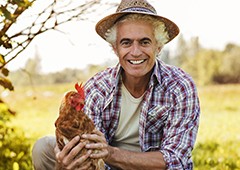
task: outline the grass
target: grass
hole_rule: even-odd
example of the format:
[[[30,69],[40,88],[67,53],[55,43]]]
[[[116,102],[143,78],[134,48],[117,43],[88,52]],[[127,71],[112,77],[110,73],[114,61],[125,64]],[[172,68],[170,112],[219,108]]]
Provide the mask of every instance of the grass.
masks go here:
[[[193,158],[195,165],[195,170],[240,170],[240,133],[239,135],[240,127],[240,85],[222,85],[218,86],[199,87],[199,93],[201,108],[201,115],[200,122],[199,131],[197,139],[196,146],[193,153]]]
[[[62,97],[66,91],[72,90],[72,84],[62,84],[64,85],[43,86],[39,86],[34,89],[31,87],[16,87],[14,92],[7,93],[3,94],[4,98],[3,98],[5,102],[9,105],[11,109],[17,112],[17,115],[15,119],[13,119],[12,124],[21,128],[25,131],[27,137],[31,138],[35,140],[40,137],[49,134],[54,134],[55,126],[54,128],[54,123],[58,115],[58,111]]]
[[[211,86],[207,87],[199,88],[199,93],[201,108],[201,115],[199,131],[198,138],[198,142],[202,142],[210,140],[221,142],[231,140],[240,142],[240,136],[239,132],[240,128],[240,85],[223,85],[221,86]]]
[[[201,114],[199,131],[196,144],[196,147],[193,153],[196,169],[209,169],[213,170],[218,169],[222,170],[233,169],[240,169],[240,122],[240,85],[216,85],[212,86],[200,87],[198,88],[201,107]],[[58,109],[62,98],[65,92],[74,89],[74,84],[63,84],[59,85],[30,87],[16,87],[15,92],[6,92],[2,93],[2,97],[5,102],[7,102],[11,109],[17,111],[17,116],[13,119],[12,124],[23,129],[27,137],[30,138],[32,143],[40,137],[50,134],[54,135],[54,129],[55,131],[54,123],[58,115]]]

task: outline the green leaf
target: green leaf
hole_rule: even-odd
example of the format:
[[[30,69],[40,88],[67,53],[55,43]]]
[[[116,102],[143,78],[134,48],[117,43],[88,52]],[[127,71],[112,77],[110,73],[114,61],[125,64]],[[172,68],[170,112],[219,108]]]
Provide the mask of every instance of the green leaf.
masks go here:
[[[4,15],[6,19],[11,20],[12,20],[12,15],[8,10],[7,8],[2,5],[1,5],[0,9]]]

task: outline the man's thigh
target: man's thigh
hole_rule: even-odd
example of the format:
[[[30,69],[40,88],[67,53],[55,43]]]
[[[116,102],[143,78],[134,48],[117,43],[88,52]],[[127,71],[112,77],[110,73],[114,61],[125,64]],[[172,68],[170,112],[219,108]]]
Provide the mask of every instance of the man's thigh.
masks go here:
[[[33,165],[35,170],[50,170],[55,168],[56,160],[55,156],[54,149],[56,145],[56,140],[55,136],[46,136],[37,140],[33,147],[32,152],[32,157]]]

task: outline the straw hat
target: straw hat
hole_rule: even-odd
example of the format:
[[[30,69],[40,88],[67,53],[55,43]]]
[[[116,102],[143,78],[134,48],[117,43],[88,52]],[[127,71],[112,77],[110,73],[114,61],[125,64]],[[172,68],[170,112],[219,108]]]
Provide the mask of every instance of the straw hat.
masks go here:
[[[175,23],[168,19],[164,17],[157,15],[157,13],[153,6],[150,4],[145,0],[122,0],[116,11],[116,13],[109,15],[100,20],[96,25],[96,31],[105,41],[106,39],[105,35],[108,30],[116,23],[118,19],[127,14],[143,14],[150,15],[157,18],[160,21],[166,24],[165,25],[165,26],[168,33],[169,39],[167,43],[177,36],[179,33],[179,29],[177,25]]]

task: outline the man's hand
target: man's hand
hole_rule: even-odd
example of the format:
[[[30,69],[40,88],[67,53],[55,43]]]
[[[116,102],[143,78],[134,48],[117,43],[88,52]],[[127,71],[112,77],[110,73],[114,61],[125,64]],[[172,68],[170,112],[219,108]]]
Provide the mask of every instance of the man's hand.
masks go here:
[[[95,158],[99,159],[99,158],[104,160],[105,161],[110,155],[109,146],[107,142],[103,133],[96,129],[93,132],[93,134],[83,134],[82,137],[83,138],[90,140],[90,141],[94,141],[96,143],[90,143],[85,145],[85,148],[92,150],[98,150],[98,152],[95,152],[90,154],[90,158]]]
[[[79,142],[80,138],[81,137],[77,136],[71,140],[68,144],[67,143],[61,152],[56,144],[56,146],[54,150],[55,152],[57,162],[59,169],[64,169],[68,170],[72,169],[79,170],[91,170],[91,163],[90,161],[86,161],[89,156],[91,155],[92,151],[90,150],[88,150],[87,154],[79,157],[78,154],[81,150],[85,147],[86,143],[81,143]]]

